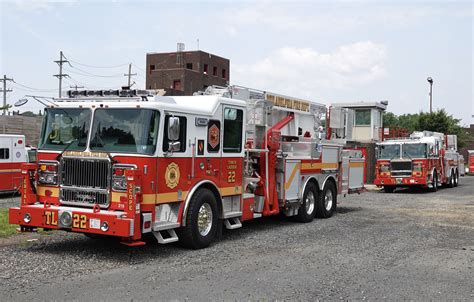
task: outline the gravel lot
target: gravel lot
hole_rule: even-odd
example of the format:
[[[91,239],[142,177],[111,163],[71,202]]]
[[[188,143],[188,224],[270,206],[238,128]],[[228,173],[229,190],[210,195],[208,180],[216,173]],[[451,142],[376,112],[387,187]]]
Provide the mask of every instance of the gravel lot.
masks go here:
[[[355,299],[474,300],[474,177],[463,177],[458,188],[442,189],[435,194],[416,190],[401,190],[391,194],[372,192],[341,198],[342,202],[335,217],[306,224],[290,222],[282,217],[274,217],[245,223],[242,229],[225,232],[222,239],[207,249],[195,251],[186,250],[174,245],[158,245],[151,242],[146,246],[135,248],[125,247],[112,240],[92,240],[81,235],[62,232],[23,235],[0,240],[0,300],[112,300],[153,299],[226,300],[289,299],[293,300],[334,299]],[[0,208],[18,203],[18,198],[0,198]]]

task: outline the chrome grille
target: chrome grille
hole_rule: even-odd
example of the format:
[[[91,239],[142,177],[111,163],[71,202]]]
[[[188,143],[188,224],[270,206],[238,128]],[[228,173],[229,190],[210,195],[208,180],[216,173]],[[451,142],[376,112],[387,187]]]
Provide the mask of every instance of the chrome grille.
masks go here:
[[[86,188],[109,189],[110,177],[111,170],[109,161],[104,159],[82,158],[63,158],[61,161],[61,185],[66,186]]]
[[[408,177],[412,175],[412,162],[410,161],[391,161],[390,170],[392,176],[395,177]]]
[[[75,205],[92,206],[97,203],[100,207],[107,207],[109,204],[109,195],[107,191],[99,190],[101,191],[95,191],[67,188],[61,188],[61,202],[64,204]]]
[[[108,207],[109,203],[109,199],[111,172],[111,165],[109,159],[97,158],[77,158],[63,157],[60,163],[60,202],[64,204],[84,206],[92,206],[97,203],[100,207]]]

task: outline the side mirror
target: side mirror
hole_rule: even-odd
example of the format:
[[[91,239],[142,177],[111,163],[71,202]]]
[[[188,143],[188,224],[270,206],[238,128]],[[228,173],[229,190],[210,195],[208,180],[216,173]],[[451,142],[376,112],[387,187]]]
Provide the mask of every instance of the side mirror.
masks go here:
[[[176,141],[173,141],[168,143],[168,152],[173,152],[180,151],[181,147],[181,143]]]
[[[169,118],[168,125],[168,139],[172,141],[176,141],[179,140],[180,128],[180,122],[178,117],[173,117],[173,116]]]
[[[379,146],[375,146],[375,158],[378,159],[379,157],[379,153],[380,151]]]

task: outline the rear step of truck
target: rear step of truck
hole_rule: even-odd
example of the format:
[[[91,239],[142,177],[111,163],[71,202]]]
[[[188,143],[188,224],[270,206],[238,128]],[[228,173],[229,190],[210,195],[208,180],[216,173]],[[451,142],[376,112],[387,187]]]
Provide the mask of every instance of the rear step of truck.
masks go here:
[[[227,230],[228,229],[234,229],[241,228],[242,226],[241,222],[239,217],[232,217],[234,218],[229,218],[224,220],[224,224]]]

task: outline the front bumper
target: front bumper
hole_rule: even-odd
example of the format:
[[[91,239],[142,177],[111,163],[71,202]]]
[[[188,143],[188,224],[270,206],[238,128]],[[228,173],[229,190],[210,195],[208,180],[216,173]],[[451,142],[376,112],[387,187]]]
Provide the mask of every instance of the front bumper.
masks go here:
[[[382,178],[377,178],[374,180],[374,184],[378,186],[392,185],[393,186],[406,186],[421,185],[425,186],[429,184],[428,183],[426,177],[398,177],[400,178],[394,177],[386,177]]]
[[[49,229],[59,229],[69,231],[123,237],[129,237],[133,236],[134,227],[134,223],[133,219],[126,218],[124,212],[120,211],[108,211],[106,210],[94,211],[94,209],[79,208],[62,206],[48,206],[46,207],[42,204],[37,204],[33,205],[24,205],[20,207],[9,208],[9,223],[19,225],[26,228],[33,228],[37,227]],[[69,212],[71,215],[71,222],[69,226],[64,226],[59,220],[59,215],[64,212]],[[30,220],[28,223],[24,221],[25,214],[29,214]],[[109,228],[100,228],[104,225],[104,221]]]

